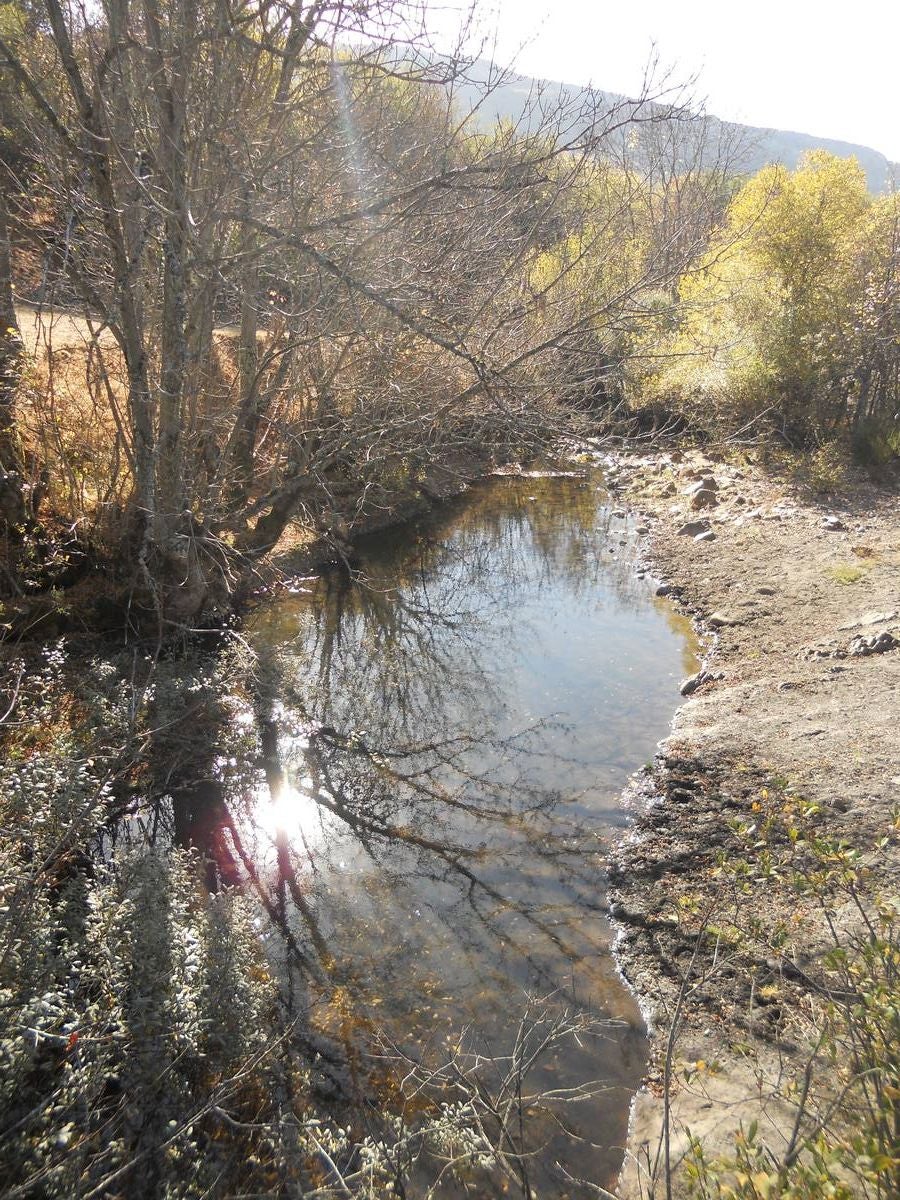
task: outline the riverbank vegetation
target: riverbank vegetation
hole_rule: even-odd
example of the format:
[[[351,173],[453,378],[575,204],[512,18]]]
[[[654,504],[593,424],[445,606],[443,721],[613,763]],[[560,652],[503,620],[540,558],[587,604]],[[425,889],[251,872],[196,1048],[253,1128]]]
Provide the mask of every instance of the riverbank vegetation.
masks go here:
[[[397,3],[246,7],[119,5],[93,13],[47,1],[46,6],[5,5],[0,49],[12,115],[4,152],[4,243],[13,257],[4,273],[4,500],[16,528],[46,517],[78,533],[72,550],[115,563],[131,620],[154,619],[166,630],[227,610],[292,523],[319,532],[340,556],[351,532],[373,515],[388,515],[414,493],[495,462],[531,455],[562,431],[579,429],[616,361],[616,330],[638,322],[646,291],[673,284],[702,243],[699,227],[675,245],[662,214],[693,183],[700,210],[714,202],[721,175],[695,158],[678,171],[682,126],[696,141],[695,118],[663,89],[621,103],[533,99],[521,124],[486,127],[454,98],[466,63],[429,52],[423,13]],[[66,314],[59,327],[49,318],[32,357],[20,353],[11,285],[46,312]],[[655,141],[642,132],[662,124],[671,132]],[[586,287],[566,286],[576,271]]]
[[[689,1148],[677,1176],[684,1195],[696,1200],[852,1200],[856,1197],[886,1198],[895,1195],[900,1181],[898,1017],[898,909],[882,865],[863,849],[823,827],[822,810],[783,778],[760,790],[750,818],[736,817],[730,822],[734,840],[727,851],[720,851],[712,874],[724,897],[710,905],[709,898],[683,891],[675,900],[679,932],[698,947],[683,983],[682,1000],[725,973],[750,981],[750,1011],[755,1005],[762,1025],[770,1011],[783,1058],[777,1069],[754,1060],[751,1023],[743,1053],[756,1069],[760,1113],[734,1131],[733,1144],[711,1153],[700,1137],[689,1135]],[[680,1061],[669,1068],[690,1086],[722,1069],[720,1063]],[[876,846],[879,856],[890,854],[898,842],[896,814]],[[775,922],[760,909],[760,890],[779,896],[772,908],[784,915]],[[669,1046],[678,1045],[677,1015]]]
[[[865,460],[884,463],[897,456],[900,439],[900,206],[896,192],[873,198],[856,162],[813,151],[793,173],[780,166],[766,167],[740,187],[696,268],[679,283],[680,307],[675,327],[654,342],[662,363],[639,383],[639,394],[655,395],[672,404],[691,423],[712,432],[778,433],[786,446],[798,450],[819,449],[844,439]]]
[[[816,152],[793,174],[778,166],[736,183],[740,147],[706,142],[707,124],[672,90],[652,85],[634,101],[533,96],[519,122],[485,126],[478,111],[491,79],[474,105],[464,60],[430,51],[427,13],[386,1],[358,10],[341,5],[169,8],[124,4],[94,14],[46,2],[3,6],[0,48],[5,65],[0,274],[2,309],[2,505],[7,536],[6,593],[69,586],[93,562],[115,568],[120,617],[167,632],[228,612],[281,540],[313,533],[345,557],[353,532],[492,464],[535,455],[562,433],[584,434],[629,414],[694,435],[773,437],[797,451],[848,441],[868,460],[888,461],[896,454],[898,393],[897,196],[870,197],[858,165]]]

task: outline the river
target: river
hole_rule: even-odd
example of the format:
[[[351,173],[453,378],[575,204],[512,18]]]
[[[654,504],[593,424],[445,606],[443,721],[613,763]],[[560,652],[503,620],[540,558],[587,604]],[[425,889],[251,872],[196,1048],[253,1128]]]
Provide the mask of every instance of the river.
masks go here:
[[[510,1134],[537,1195],[590,1195],[579,1179],[610,1186],[619,1168],[631,1099],[645,1066],[646,1038],[637,1004],[616,971],[605,909],[604,856],[627,822],[619,798],[630,774],[652,757],[678,703],[678,680],[697,668],[691,626],[636,573],[637,540],[633,520],[611,508],[597,472],[493,478],[418,523],[365,539],[355,566],[297,582],[290,592],[256,609],[246,634],[260,663],[265,696],[237,720],[262,720],[267,763],[239,817],[243,859],[267,908],[260,928],[287,978],[292,956],[305,955],[301,1000],[312,1019],[357,1041],[371,1070],[374,1046],[387,1074],[418,1086],[477,1073],[478,1084],[517,1109]]]

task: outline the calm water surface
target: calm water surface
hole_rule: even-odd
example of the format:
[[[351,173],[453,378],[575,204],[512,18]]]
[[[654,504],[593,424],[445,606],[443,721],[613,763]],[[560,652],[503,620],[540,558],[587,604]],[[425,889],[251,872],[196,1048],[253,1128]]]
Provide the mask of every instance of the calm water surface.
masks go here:
[[[629,775],[651,757],[678,703],[678,680],[696,668],[691,627],[634,572],[635,541],[628,520],[612,514],[595,474],[577,478],[497,478],[415,526],[368,540],[356,575],[334,571],[257,612],[250,637],[262,659],[271,703],[269,768],[244,827],[246,844],[284,927],[306,948],[331,996],[335,982],[354,996],[354,1010],[391,1051],[437,1068],[455,1054],[494,1062],[488,1073],[502,1089],[523,1017],[538,1023],[529,1046],[558,1019],[592,1020],[592,1029],[550,1048],[527,1074],[526,1093],[556,1089],[571,1103],[529,1105],[530,1175],[540,1196],[589,1195],[573,1178],[610,1184],[619,1166],[630,1100],[644,1066],[645,1044],[639,1011],[614,969],[604,908],[604,854],[625,823],[617,798]]]

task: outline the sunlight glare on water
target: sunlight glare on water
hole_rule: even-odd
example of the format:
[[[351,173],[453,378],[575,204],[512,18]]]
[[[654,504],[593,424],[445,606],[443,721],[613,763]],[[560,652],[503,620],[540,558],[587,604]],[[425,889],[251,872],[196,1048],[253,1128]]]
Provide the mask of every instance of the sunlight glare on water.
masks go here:
[[[600,1079],[603,1090],[580,1107],[570,1135],[536,1117],[536,1170],[549,1194],[588,1195],[565,1180],[559,1164],[583,1179],[614,1182],[631,1099],[643,1073],[645,1045],[640,1012],[614,966],[604,892],[607,848],[626,824],[619,796],[630,775],[651,757],[678,703],[678,680],[697,668],[690,626],[637,570],[634,524],[607,505],[596,474],[585,471],[555,478],[507,478],[486,483],[417,525],[379,535],[361,547],[359,575],[330,573],[303,592],[259,609],[251,636],[270,682],[277,734],[253,808],[273,890],[269,904],[327,965],[337,963],[357,1013],[412,1053],[466,1039],[482,1057],[509,1046],[531,997],[553,996],[555,1006],[601,1022],[602,1036],[555,1051],[530,1080],[536,1087],[581,1087]]]
[[[253,818],[259,830],[270,837],[273,841],[282,836],[292,839],[303,837],[308,842],[321,829],[322,819],[321,807],[314,794],[312,778],[307,776],[299,780],[296,786],[287,782],[277,789],[273,796],[266,787],[259,788]]]

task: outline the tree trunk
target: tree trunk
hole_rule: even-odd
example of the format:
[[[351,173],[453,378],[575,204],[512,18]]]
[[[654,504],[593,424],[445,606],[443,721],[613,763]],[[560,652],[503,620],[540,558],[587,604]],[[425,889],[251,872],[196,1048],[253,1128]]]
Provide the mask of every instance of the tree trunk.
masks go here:
[[[185,488],[183,454],[184,387],[187,364],[187,256],[188,221],[185,111],[186,69],[182,48],[166,57],[160,17],[155,0],[145,0],[144,7],[154,63],[153,84],[160,115],[160,132],[157,157],[164,187],[166,217],[165,222],[163,298],[160,352],[157,475],[157,538],[164,544],[175,528],[185,507]],[[188,38],[189,16],[182,12],[183,26],[179,31],[181,44]]]
[[[238,356],[240,396],[239,416],[233,437],[232,465],[233,475],[228,491],[231,504],[241,505],[252,488],[254,473],[254,453],[259,422],[259,358],[257,338],[259,272],[251,251],[251,259],[244,272],[242,292],[241,323]]]
[[[25,523],[26,513],[21,455],[16,435],[14,404],[21,372],[22,342],[15,313],[5,187],[0,178],[0,519],[10,528],[19,528]]]

